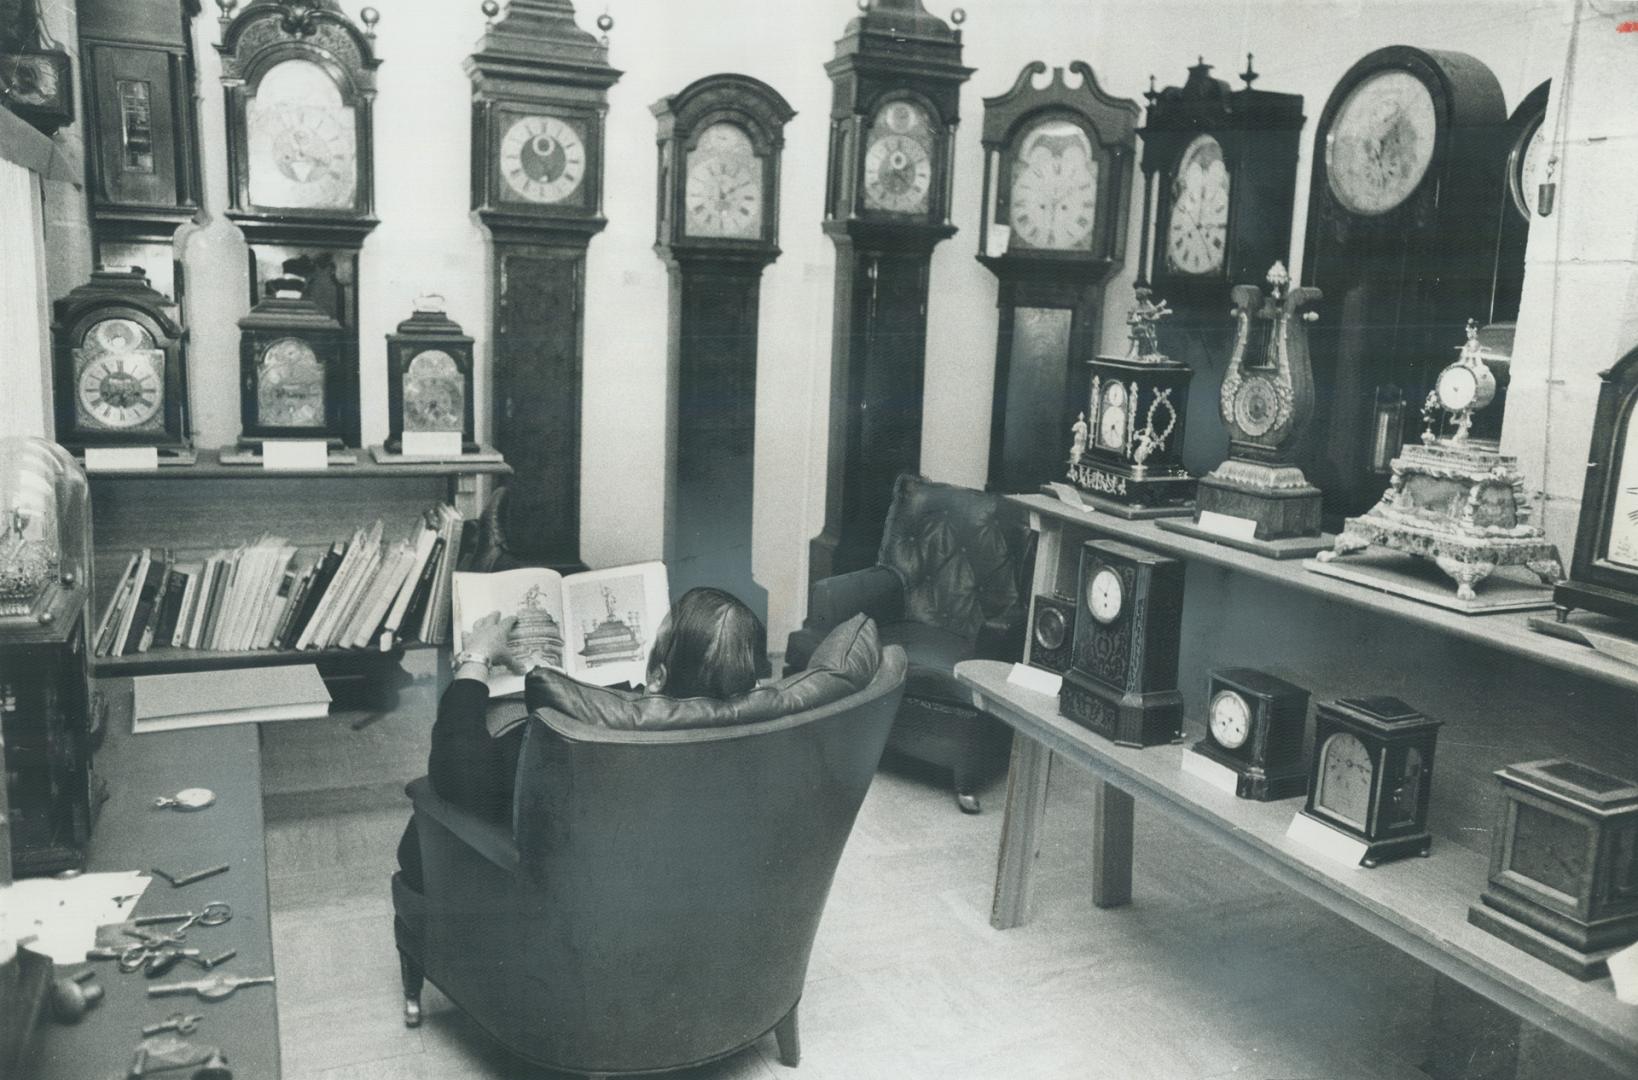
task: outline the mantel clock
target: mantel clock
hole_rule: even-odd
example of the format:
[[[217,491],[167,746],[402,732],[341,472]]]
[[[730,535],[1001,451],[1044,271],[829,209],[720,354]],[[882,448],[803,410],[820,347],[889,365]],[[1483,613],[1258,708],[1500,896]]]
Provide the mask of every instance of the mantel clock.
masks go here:
[[[1638,624],[1638,421],[1638,349],[1633,350],[1602,374],[1573,557],[1568,580],[1557,585],[1553,596],[1559,622],[1564,622],[1573,609],[1586,609]]]
[[[1125,248],[1138,105],[1104,93],[1089,66],[1079,60],[1069,65],[1077,85],[1068,85],[1062,68],[1055,68],[1045,89],[1034,85],[1047,66],[1039,61],[1027,64],[1006,94],[985,99],[983,142],[986,158],[978,259],[998,277],[999,327],[990,441],[989,488],[1004,491],[1028,491],[1060,476],[1058,434],[1073,421],[1069,391],[1076,362],[1092,356],[1102,323],[1104,283],[1122,266]]]
[[[306,296],[306,281],[287,269],[287,274],[271,281],[262,300],[240,321],[241,443],[258,446],[267,439],[322,439],[333,447],[356,446],[359,438],[358,373],[343,326],[321,306]]]
[[[961,64],[961,32],[925,10],[921,0],[864,0],[825,67],[833,85],[824,229],[837,246],[824,527],[810,545],[810,582],[872,564],[876,556],[896,476],[919,472],[930,256],[935,246],[956,232],[950,217],[953,148],[961,85],[972,72]]]
[[[1302,814],[1365,844],[1360,864],[1372,869],[1381,862],[1430,853],[1432,838],[1427,827],[1434,750],[1440,721],[1426,717],[1397,698],[1382,696],[1321,703],[1316,710],[1314,750],[1310,765],[1307,799]]]
[[[1505,153],[1505,107],[1500,85],[1488,67],[1468,54],[1391,46],[1367,54],[1347,71],[1331,95],[1318,121],[1306,235],[1305,284],[1319,288],[1336,315],[1317,324],[1311,336],[1319,414],[1300,446],[1304,471],[1325,494],[1327,515],[1332,519],[1366,510],[1382,491],[1403,438],[1404,415],[1424,399],[1439,370],[1440,336],[1448,332],[1448,312],[1487,313],[1492,287]]]
[[[391,452],[414,452],[405,446],[405,435],[446,435],[459,445],[459,452],[477,452],[473,423],[474,341],[445,311],[443,296],[428,294],[417,298],[411,316],[397,325],[396,332],[387,336],[389,435],[384,446]]]
[[[666,556],[673,587],[679,593],[697,585],[720,585],[765,614],[766,591],[753,580],[750,566],[760,281],[763,268],[778,257],[779,183],[784,124],[796,113],[773,87],[743,74],[719,74],[700,79],[651,107],[658,121],[658,188],[660,201],[655,250],[668,266],[670,285],[669,377],[675,411],[667,417]]]
[[[1213,671],[1209,679],[1205,734],[1189,748],[1236,773],[1236,796],[1259,801],[1271,801],[1303,795],[1307,790],[1308,778],[1303,746],[1309,699],[1309,692],[1280,678],[1257,670],[1237,668]]]
[[[73,68],[70,56],[47,32],[35,0],[0,5],[0,103],[49,137],[74,120]]]
[[[505,532],[514,554],[525,561],[570,569],[581,567],[579,555],[585,257],[590,239],[603,229],[604,120],[608,90],[622,74],[608,64],[607,43],[578,27],[570,0],[511,0],[501,18],[499,3],[489,0],[482,7],[490,23],[464,68],[472,83],[471,208],[490,239],[490,336],[494,368],[493,429],[496,447],[514,468],[503,506]],[[606,32],[613,20],[603,14],[598,23]]]

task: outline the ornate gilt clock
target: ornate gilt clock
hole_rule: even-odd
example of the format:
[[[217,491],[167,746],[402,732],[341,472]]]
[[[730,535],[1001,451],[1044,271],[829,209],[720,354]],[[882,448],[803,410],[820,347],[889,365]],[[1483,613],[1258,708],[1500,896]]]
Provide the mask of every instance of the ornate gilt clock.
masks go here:
[[[956,232],[950,217],[954,132],[959,118],[959,88],[972,72],[961,64],[961,33],[924,9],[922,0],[867,0],[836,46],[836,56],[824,66],[833,83],[824,229],[837,247],[824,527],[810,545],[810,582],[869,565],[875,561],[896,476],[919,471],[929,268],[933,247]]]
[[[1628,622],[1638,622],[1638,422],[1638,349],[1634,349],[1602,375],[1569,579],[1556,586],[1553,599],[1559,623],[1566,621],[1571,610],[1582,609],[1613,616]]]
[[[1330,518],[1361,512],[1374,502],[1386,483],[1402,440],[1407,410],[1414,411],[1431,388],[1441,364],[1442,342],[1455,328],[1449,314],[1489,311],[1505,159],[1505,109],[1499,82],[1485,65],[1468,54],[1392,46],[1369,53],[1350,68],[1331,95],[1317,124],[1304,263],[1305,283],[1321,290],[1333,315],[1316,325],[1311,336],[1318,416],[1300,444],[1300,460],[1309,478],[1324,492]]]
[[[567,568],[579,568],[581,429],[585,255],[591,238],[606,226],[602,205],[604,125],[608,89],[622,74],[608,65],[606,44],[577,26],[569,0],[511,0],[501,18],[493,0],[483,6],[491,22],[464,67],[472,83],[472,209],[489,235],[492,308],[489,329],[493,360],[493,429],[495,445],[513,467],[502,523],[514,554],[528,562]]]
[[[1086,541],[1081,552],[1071,660],[1060,691],[1060,710],[1065,717],[1121,745],[1148,746],[1176,741],[1181,737],[1182,699],[1177,684],[1185,570],[1182,562],[1114,541]]]
[[[997,276],[999,318],[988,486],[995,491],[1028,491],[1062,475],[1058,434],[1072,423],[1070,390],[1077,362],[1094,354],[1102,318],[1104,283],[1123,263],[1138,105],[1106,94],[1085,62],[1070,63],[1074,86],[1057,67],[1045,89],[1034,85],[1047,66],[1037,60],[1024,67],[1010,91],[985,100],[983,136],[986,164],[978,259]],[[1057,426],[1042,421],[1057,416]]]
[[[658,187],[660,198],[655,250],[669,268],[671,324],[669,370],[676,410],[667,419],[666,559],[673,589],[679,594],[692,586],[715,585],[728,589],[765,615],[766,591],[753,580],[750,566],[760,281],[763,268],[778,257],[779,181],[784,125],[795,112],[776,90],[757,79],[736,73],[702,78],[651,107],[658,121]]]
[[[1261,671],[1239,668],[1213,671],[1209,679],[1205,734],[1189,749],[1236,772],[1236,796],[1259,801],[1271,801],[1303,795],[1307,792],[1308,772],[1302,749],[1310,694],[1300,687]]]
[[[413,442],[417,436],[448,435],[458,453],[479,450],[474,437],[473,391],[474,379],[474,341],[445,312],[443,296],[425,295],[416,299],[413,312],[387,339],[389,435],[384,446],[390,452],[413,452],[404,446],[406,433]]]
[[[175,458],[190,445],[187,367],[187,335],[176,304],[153,289],[140,268],[96,271],[90,280],[56,302],[53,335],[56,364],[55,390],[58,442],[76,451],[91,446],[150,445]]]
[[[1441,721],[1427,717],[1396,698],[1383,696],[1322,703],[1316,709],[1314,753],[1310,765],[1307,799],[1302,814],[1365,844],[1361,864],[1370,869],[1385,861],[1429,853],[1433,839],[1427,828],[1434,750]]]
[[[337,448],[359,444],[358,372],[345,328],[323,307],[307,297],[306,282],[291,271],[269,283],[266,294],[240,322],[241,444],[258,446],[267,439],[322,439]]]

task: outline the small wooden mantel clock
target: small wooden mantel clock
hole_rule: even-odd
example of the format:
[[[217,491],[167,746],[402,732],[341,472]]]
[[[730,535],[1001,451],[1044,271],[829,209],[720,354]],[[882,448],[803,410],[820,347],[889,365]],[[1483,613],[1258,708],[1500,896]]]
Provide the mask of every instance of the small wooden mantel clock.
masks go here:
[[[1084,61],[1069,64],[1079,85],[1071,87],[1058,67],[1043,90],[1034,84],[1048,67],[1037,60],[1025,66],[1010,91],[985,100],[983,139],[986,158],[978,259],[997,276],[999,318],[988,486],[995,491],[1029,491],[1062,475],[1060,433],[1072,425],[1070,389],[1076,362],[1096,352],[1105,283],[1120,267],[1124,257],[1138,104],[1106,95]]]
[[[1559,622],[1564,622],[1572,610],[1585,609],[1638,625],[1638,422],[1638,349],[1634,349],[1602,375],[1571,569],[1568,580],[1555,586],[1554,601]]]
[[[579,567],[581,433],[585,258],[589,241],[605,227],[602,199],[604,124],[608,90],[622,74],[607,63],[607,43],[578,27],[570,0],[511,0],[503,17],[495,0],[486,0],[482,9],[492,22],[464,67],[473,84],[472,208],[491,238],[491,323],[495,446],[515,469],[504,500],[504,525],[512,552],[526,561],[571,569]],[[606,14],[598,20],[605,32],[613,23]]]
[[[740,74],[716,74],[699,80],[651,107],[658,120],[658,187],[660,198],[655,250],[668,266],[670,283],[669,383],[674,404],[667,418],[666,557],[674,593],[702,584],[726,588],[765,614],[766,592],[753,581],[750,565],[760,280],[763,268],[778,257],[779,179],[784,124],[796,113],[776,90],[759,80]]]
[[[924,9],[922,0],[862,0],[862,14],[851,21],[826,67],[833,89],[824,230],[837,247],[824,527],[810,545],[809,581],[870,565],[875,560],[896,475],[919,471],[929,266],[933,247],[956,232],[950,217],[954,132],[958,120],[959,88],[972,72],[961,64],[961,33]]]

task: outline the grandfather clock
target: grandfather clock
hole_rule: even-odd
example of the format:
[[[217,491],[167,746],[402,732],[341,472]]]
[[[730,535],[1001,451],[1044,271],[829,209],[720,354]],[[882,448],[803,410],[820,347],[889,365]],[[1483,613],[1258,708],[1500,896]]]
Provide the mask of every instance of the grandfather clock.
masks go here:
[[[1104,283],[1123,265],[1138,104],[1106,95],[1084,61],[1070,64],[1077,85],[1071,87],[1057,67],[1047,88],[1037,90],[1033,80],[1048,69],[1037,60],[1025,66],[1010,91],[984,101],[983,142],[986,158],[978,259],[997,276],[999,318],[988,486],[999,491],[1029,491],[1064,474],[1064,435],[1074,423],[1073,368],[1096,352],[1102,316]]]
[[[704,78],[657,102],[659,211],[655,250],[667,264],[670,281],[666,512],[665,554],[672,590],[679,594],[699,584],[728,588],[766,617],[766,591],[752,579],[751,560],[759,288],[762,269],[778,257],[779,177],[784,125],[795,113],[777,90],[747,75],[721,74]]]
[[[491,320],[494,442],[514,469],[504,504],[504,525],[511,553],[527,562],[571,569],[579,567],[581,424],[585,255],[590,239],[603,229],[602,181],[606,92],[622,74],[607,64],[607,44],[577,26],[571,0],[511,0],[502,18],[494,0],[482,7],[492,21],[464,68],[473,82],[472,206],[491,240]],[[603,30],[613,25],[606,14],[598,22]]]
[[[851,21],[826,67],[833,89],[824,229],[837,247],[824,529],[810,544],[810,582],[871,564],[876,555],[896,475],[919,470],[929,262],[935,244],[957,232],[950,218],[952,159],[960,86],[972,72],[961,64],[961,33],[924,9],[921,0],[868,0],[861,15]]]

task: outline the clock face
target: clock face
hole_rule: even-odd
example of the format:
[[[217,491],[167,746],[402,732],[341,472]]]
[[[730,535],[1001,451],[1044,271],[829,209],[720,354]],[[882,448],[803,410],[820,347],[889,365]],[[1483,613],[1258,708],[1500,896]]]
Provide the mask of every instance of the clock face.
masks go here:
[[[416,354],[410,361],[403,375],[403,430],[422,432],[465,432],[465,380],[454,357],[440,349],[429,349]]]
[[[1226,749],[1238,749],[1246,743],[1251,731],[1252,713],[1250,705],[1242,695],[1232,690],[1221,690],[1211,700],[1208,710],[1208,720],[1210,733],[1217,743]]]
[[[1427,85],[1406,71],[1389,70],[1368,77],[1348,93],[1326,137],[1326,171],[1332,192],[1346,208],[1360,215],[1381,215],[1400,205],[1419,186],[1432,160],[1438,126],[1435,105]]]
[[[1064,644],[1069,626],[1061,610],[1055,607],[1039,607],[1037,611],[1033,634],[1036,645],[1044,650],[1057,650]]]
[[[720,122],[707,127],[687,156],[684,201],[686,236],[759,240],[763,233],[764,169],[746,132],[734,123]]]
[[[325,366],[309,344],[298,338],[286,337],[275,340],[263,349],[256,363],[258,424],[268,427],[313,428],[324,426],[326,420],[325,395]]]
[[[1049,250],[1089,250],[1092,244],[1097,202],[1099,167],[1084,129],[1070,121],[1049,119],[1034,125],[1021,139],[1012,165],[1008,215],[1014,241],[1025,247]]]
[[[509,191],[516,197],[531,203],[552,204],[564,202],[579,190],[585,177],[588,157],[582,133],[571,123],[551,115],[531,115],[513,118],[502,136],[499,146],[500,172]]]
[[[1088,584],[1086,600],[1089,611],[1098,622],[1106,625],[1112,622],[1121,614],[1124,600],[1124,591],[1120,575],[1111,567],[1100,567],[1094,573]]]
[[[929,213],[932,179],[932,153],[933,137],[928,115],[921,106],[907,101],[893,101],[884,106],[873,119],[865,141],[863,203],[864,209],[909,214]]]
[[[1516,802],[1507,869],[1548,889],[1573,896],[1580,894],[1590,871],[1590,838],[1585,826],[1575,821],[1522,802]]]
[[[60,91],[60,82],[57,67],[49,58],[40,56],[15,55],[0,58],[0,88],[4,89],[7,95],[20,104],[39,107],[52,105],[57,101]]]
[[[353,107],[344,103],[340,89],[323,67],[307,60],[291,59],[275,64],[260,81],[246,106],[248,197],[257,206],[296,209],[345,210],[355,206],[358,178],[356,117]]]
[[[1128,399],[1125,386],[1117,381],[1111,380],[1104,385],[1101,409],[1099,413],[1097,439],[1100,446],[1107,449],[1124,451],[1128,425]]]
[[[153,337],[141,324],[126,318],[108,318],[92,324],[73,353],[76,382],[76,424],[81,430],[130,432],[163,431],[165,353],[155,346]]]
[[[1611,563],[1631,569],[1638,569],[1638,438],[1634,438],[1634,429],[1638,427],[1631,418],[1635,413],[1629,411],[1620,455],[1616,462],[1617,478],[1610,513],[1607,545],[1604,554],[1604,559]]]
[[[1185,150],[1171,188],[1171,208],[1166,245],[1168,267],[1175,272],[1200,275],[1214,273],[1222,269],[1226,256],[1230,184],[1221,146],[1213,136],[1203,134],[1196,137]]]
[[[1514,185],[1514,193],[1516,205],[1528,220],[1538,212],[1539,187],[1545,178],[1546,163],[1550,155],[1549,140],[1543,117],[1537,119],[1514,152],[1515,166],[1511,179]]]
[[[1372,765],[1365,744],[1352,733],[1340,732],[1331,735],[1321,749],[1313,805],[1315,809],[1363,833],[1366,829],[1371,783]]]
[[[1441,407],[1448,411],[1455,412],[1472,407],[1478,395],[1478,378],[1471,369],[1463,365],[1452,365],[1441,371],[1436,384],[1436,394]]]
[[[1255,375],[1244,380],[1236,392],[1233,403],[1234,423],[1246,436],[1254,438],[1264,435],[1279,423],[1284,410],[1278,390],[1270,378]]]

